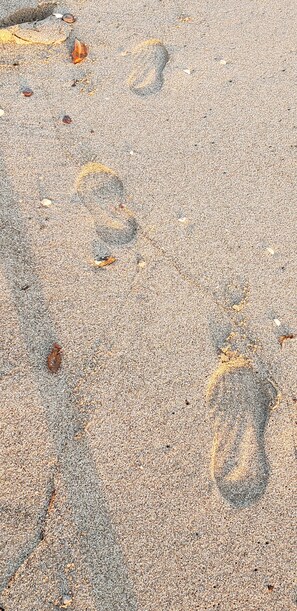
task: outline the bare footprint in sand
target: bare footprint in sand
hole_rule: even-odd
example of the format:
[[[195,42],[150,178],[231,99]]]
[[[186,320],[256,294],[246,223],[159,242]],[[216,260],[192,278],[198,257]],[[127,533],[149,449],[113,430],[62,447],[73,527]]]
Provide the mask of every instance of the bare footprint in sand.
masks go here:
[[[0,43],[12,43],[24,45],[25,44],[43,44],[45,45],[62,43],[67,39],[71,31],[71,26],[65,22],[52,15],[54,5],[50,4],[46,4],[34,9],[25,9],[17,11],[0,22]]]
[[[274,385],[268,378],[266,373],[261,373],[253,365],[251,360],[240,353],[240,348],[248,350],[244,334],[244,322],[242,318],[235,320],[240,310],[240,305],[233,318],[233,325],[240,321],[240,331],[233,331],[228,338],[228,347],[222,351],[221,361],[217,369],[210,378],[207,395],[208,404],[214,414],[214,436],[211,471],[214,479],[222,496],[232,505],[237,508],[245,507],[259,499],[265,490],[268,481],[269,469],[265,454],[264,439],[265,428],[271,408],[278,402],[278,394]]]
[[[89,162],[82,167],[76,182],[76,189],[81,199],[90,212],[94,220],[96,232],[100,239],[108,245],[115,246],[122,246],[129,243],[136,237],[138,226],[135,218],[133,214],[125,205],[124,187],[122,182],[113,170],[97,162]]]
[[[169,55],[167,50],[160,40],[154,39],[144,41],[133,50],[134,62],[134,68],[129,78],[129,86],[132,91],[138,95],[145,96],[158,92],[161,88],[163,84],[163,71],[165,66],[169,59]]]

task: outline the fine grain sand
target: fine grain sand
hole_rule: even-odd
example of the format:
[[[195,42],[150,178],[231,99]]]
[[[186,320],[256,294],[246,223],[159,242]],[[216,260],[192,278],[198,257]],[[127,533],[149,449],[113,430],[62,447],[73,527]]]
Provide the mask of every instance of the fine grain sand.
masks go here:
[[[294,462],[294,412],[297,400],[296,243],[296,43],[296,2],[237,0],[216,1],[71,0],[66,4],[25,0],[0,0],[0,184],[1,384],[0,609],[6,611],[46,611],[69,608],[78,611],[294,611],[297,607],[297,589],[294,581],[296,550],[296,473]],[[75,39],[88,46],[88,57],[74,65],[71,56]],[[52,16],[53,12],[75,14],[73,25]]]

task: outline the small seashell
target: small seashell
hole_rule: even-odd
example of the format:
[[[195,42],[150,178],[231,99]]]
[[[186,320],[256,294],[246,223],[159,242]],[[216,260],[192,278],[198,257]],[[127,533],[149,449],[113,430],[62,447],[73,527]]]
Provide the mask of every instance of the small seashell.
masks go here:
[[[67,13],[63,15],[62,18],[63,21],[69,24],[73,23],[77,20],[76,19],[72,14],[68,13]]]
[[[33,94],[33,90],[29,88],[24,88],[22,91],[23,95],[26,97],[31,97]]]
[[[107,256],[99,260],[94,260],[92,263],[93,266],[97,268],[102,268],[106,266],[110,265],[116,261],[116,258],[112,256]]]
[[[70,116],[68,115],[64,115],[62,119],[62,121],[64,124],[68,124],[72,123],[72,120]]]
[[[1,107],[0,109],[0,117],[4,115],[5,114],[3,109]]]

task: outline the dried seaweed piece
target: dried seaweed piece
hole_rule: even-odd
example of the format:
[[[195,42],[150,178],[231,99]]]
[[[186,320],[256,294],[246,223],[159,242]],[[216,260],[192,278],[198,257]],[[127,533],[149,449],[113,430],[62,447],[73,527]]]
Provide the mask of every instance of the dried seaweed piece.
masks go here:
[[[293,334],[286,334],[279,336],[278,341],[282,348],[283,342],[289,339],[294,339],[295,337],[295,335]]]
[[[86,45],[82,42],[77,39],[75,39],[74,46],[72,53],[72,60],[74,64],[80,63],[82,61],[87,57],[88,53],[88,49]]]

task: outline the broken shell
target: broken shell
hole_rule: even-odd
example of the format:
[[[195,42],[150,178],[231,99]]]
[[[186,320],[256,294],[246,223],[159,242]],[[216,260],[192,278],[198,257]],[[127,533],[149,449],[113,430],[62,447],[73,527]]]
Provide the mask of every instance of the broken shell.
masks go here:
[[[50,207],[52,205],[52,201],[49,199],[46,198],[41,201],[41,205],[44,207]]]
[[[86,45],[82,42],[77,39],[75,39],[73,50],[71,56],[72,54],[72,60],[74,64],[80,63],[82,61],[87,57],[88,53],[88,49]]]
[[[33,90],[29,88],[24,88],[22,91],[23,95],[26,97],[31,97],[33,94]]]
[[[63,21],[69,24],[73,23],[77,20],[76,19],[72,14],[68,13],[67,13],[63,15],[62,18]]]
[[[94,260],[92,263],[93,266],[97,268],[102,268],[106,266],[110,265],[116,261],[116,258],[112,256],[107,256],[99,260]]]
[[[274,255],[275,253],[274,249],[270,247],[267,247],[266,249],[269,254]]]
[[[62,122],[65,124],[70,124],[72,121],[71,117],[68,115],[64,115],[62,119]]]

